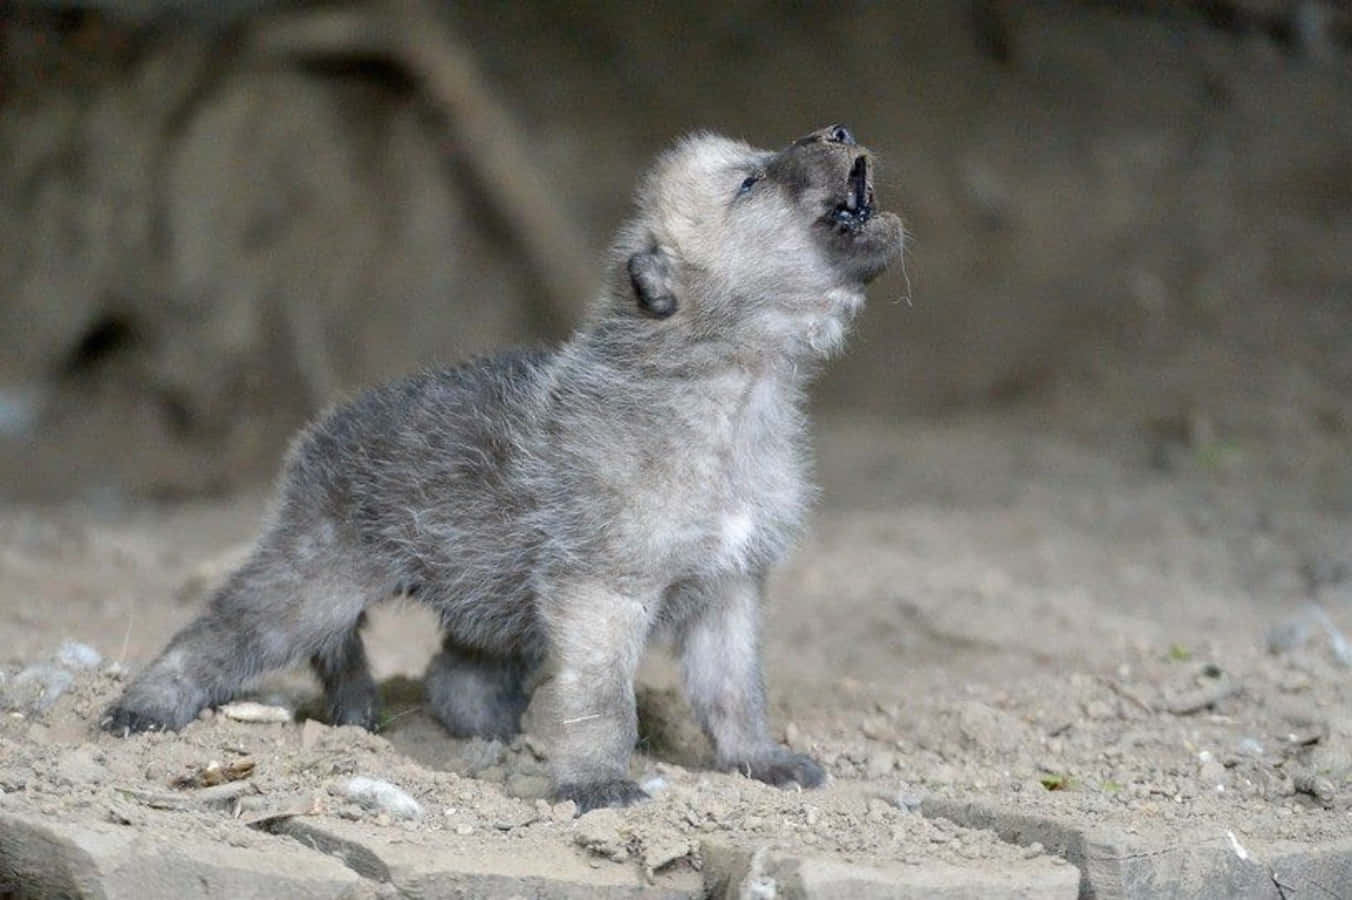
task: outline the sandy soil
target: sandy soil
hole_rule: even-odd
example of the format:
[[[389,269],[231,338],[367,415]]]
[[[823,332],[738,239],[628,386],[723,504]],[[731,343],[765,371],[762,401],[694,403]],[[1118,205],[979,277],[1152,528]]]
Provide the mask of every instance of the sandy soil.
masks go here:
[[[93,726],[124,680],[198,610],[205,591],[247,544],[267,497],[239,486],[274,454],[303,407],[295,347],[272,345],[274,299],[323,309],[336,375],[354,384],[523,337],[532,279],[423,110],[388,75],[309,65],[261,74],[180,31],[123,72],[127,34],[98,20],[53,50],[64,23],[7,32],[9,87],[31,87],[35,104],[4,106],[13,155],[9,252],[0,388],[0,811],[254,848],[279,845],[268,822],[320,821],[331,833],[534,871],[572,871],[610,885],[650,874],[678,894],[698,878],[707,841],[869,863],[1012,871],[1067,848],[958,826],[935,810],[968,801],[1139,838],[1142,847],[1320,845],[1352,828],[1352,583],[1351,175],[1348,56],[1295,56],[1265,37],[1078,4],[845,4],[831,17],[809,7],[765,29],[762,4],[735,4],[718,14],[613,4],[454,5],[485,76],[519,117],[566,207],[591,230],[614,224],[640,165],[675,133],[705,127],[776,141],[844,115],[890,163],[887,188],[916,236],[906,275],[881,283],[848,353],[816,391],[823,404],[860,413],[818,422],[823,499],[810,534],[771,586],[766,647],[775,730],[825,763],[833,779],[823,791],[788,793],[706,768],[708,754],[659,651],[644,670],[637,777],[655,793],[651,804],[577,819],[544,800],[546,762],[527,738],[505,745],[450,740],[420,709],[418,678],[437,643],[430,615],[412,606],[375,614],[367,644],[386,691],[387,727],[377,736],[314,722],[316,687],[305,672],[264,680],[251,696],[290,709],[295,720],[266,725],[209,714],[180,734],[114,739]],[[409,819],[348,790],[358,775],[399,786],[422,810]],[[1008,14],[1009,60],[973,41],[972,10]],[[176,784],[250,760],[219,792]],[[362,277],[331,272],[334,245],[361,249],[343,255]],[[866,420],[861,412],[950,418]]]
[[[792,744],[823,759],[833,780],[820,792],[785,792],[703,768],[709,751],[675,690],[671,662],[656,652],[643,673],[643,739],[634,769],[656,798],[641,808],[573,821],[569,807],[547,804],[543,759],[528,737],[506,745],[451,740],[421,711],[417,677],[436,645],[430,616],[414,607],[380,611],[368,635],[374,664],[385,682],[388,726],[380,736],[306,722],[317,693],[307,674],[274,677],[259,685],[253,696],[298,711],[295,723],[258,725],[209,714],[180,734],[114,739],[92,726],[125,677],[195,612],[204,589],[247,541],[265,498],[257,494],[162,508],[16,507],[0,512],[0,625],[8,712],[0,722],[0,807],[246,841],[227,827],[230,813],[253,820],[300,811],[346,820],[362,834],[394,834],[415,846],[438,831],[475,852],[653,870],[673,879],[699,866],[700,839],[712,834],[747,847],[769,846],[866,862],[948,863],[999,870],[1043,852],[915,812],[926,798],[990,801],[1074,823],[1108,825],[1159,843],[1230,830],[1243,843],[1316,842],[1347,834],[1352,820],[1352,673],[1314,608],[1336,629],[1352,630],[1352,521],[1312,502],[1311,485],[1267,443],[1237,441],[1221,449],[1186,438],[1061,437],[1034,427],[1037,416],[987,417],[907,428],[848,419],[820,423],[821,467],[827,494],[810,536],[772,585],[767,646],[775,728]],[[182,801],[175,780],[246,756],[255,762],[246,791],[209,810]],[[66,639],[89,644],[105,659],[85,671],[66,653],[74,684],[51,703],[20,670],[52,659]],[[402,788],[423,807],[416,819],[361,805],[343,792],[351,775],[382,779]]]

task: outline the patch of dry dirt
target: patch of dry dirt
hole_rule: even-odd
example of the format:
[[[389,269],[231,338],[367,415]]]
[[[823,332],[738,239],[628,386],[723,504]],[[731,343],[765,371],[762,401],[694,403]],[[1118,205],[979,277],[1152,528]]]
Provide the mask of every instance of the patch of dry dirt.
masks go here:
[[[252,696],[296,711],[294,723],[257,725],[208,714],[179,734],[115,739],[93,726],[125,677],[195,611],[205,584],[248,536],[262,503],[251,496],[167,509],[9,508],[0,516],[0,583],[6,710],[0,722],[0,809],[246,844],[277,839],[237,823],[311,819],[417,848],[427,841],[595,872],[626,866],[677,886],[696,876],[705,840],[874,864],[962,866],[998,872],[1052,848],[1016,845],[933,814],[933,801],[978,801],[1087,828],[1107,827],[1160,844],[1231,832],[1244,846],[1332,841],[1352,827],[1352,670],[1329,635],[1352,630],[1352,523],[1311,505],[1300,484],[1257,477],[1272,461],[1259,443],[1220,462],[1183,446],[1166,469],[1142,445],[1102,450],[987,417],[911,430],[842,419],[820,428],[827,497],[810,537],[772,586],[766,643],[775,727],[794,747],[816,753],[832,775],[823,791],[787,792],[703,768],[709,751],[679,697],[671,663],[657,652],[643,673],[642,739],[634,774],[655,793],[648,805],[573,819],[570,806],[548,804],[544,759],[528,737],[506,744],[451,740],[421,711],[417,676],[436,646],[431,617],[417,608],[388,610],[374,619],[368,646],[386,693],[387,726],[381,736],[310,722],[316,691],[307,674],[275,677],[258,685]],[[67,656],[71,686],[48,706],[24,669],[51,659],[66,639],[90,644],[106,659],[85,671]],[[349,798],[346,782],[357,775],[391,783],[416,800],[422,813],[411,820]],[[247,779],[202,803],[175,781],[247,757],[254,765]]]

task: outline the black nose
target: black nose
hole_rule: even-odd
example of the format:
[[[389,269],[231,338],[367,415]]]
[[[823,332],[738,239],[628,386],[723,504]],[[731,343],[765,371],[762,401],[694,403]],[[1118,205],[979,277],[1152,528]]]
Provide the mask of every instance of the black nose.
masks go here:
[[[842,124],[836,124],[825,129],[827,141],[849,145],[855,145],[856,141],[850,129],[846,126]]]

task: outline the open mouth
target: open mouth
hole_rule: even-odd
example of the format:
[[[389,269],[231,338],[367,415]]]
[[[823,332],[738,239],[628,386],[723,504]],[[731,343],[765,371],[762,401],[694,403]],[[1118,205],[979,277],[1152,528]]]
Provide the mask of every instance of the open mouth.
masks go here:
[[[869,177],[868,160],[866,156],[860,155],[855,159],[847,177],[846,189],[843,198],[827,216],[837,233],[856,233],[873,215],[874,193]]]

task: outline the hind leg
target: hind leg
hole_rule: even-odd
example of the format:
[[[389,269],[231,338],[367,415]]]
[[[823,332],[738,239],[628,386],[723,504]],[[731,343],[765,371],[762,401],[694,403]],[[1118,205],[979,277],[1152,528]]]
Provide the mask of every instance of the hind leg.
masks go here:
[[[341,636],[328,647],[311,656],[311,665],[323,684],[329,723],[333,725],[356,725],[371,731],[377,730],[379,714],[378,709],[378,690],[369,669],[360,630],[366,619],[363,612],[346,636]]]
[[[524,685],[530,668],[524,660],[514,656],[500,656],[464,646],[448,635],[444,640],[442,650],[431,660],[425,679],[425,691],[430,710],[453,736],[508,739],[520,731],[520,719],[530,700]]]
[[[131,682],[120,699],[108,709],[100,724],[106,730],[116,734],[163,729],[179,729],[194,719],[201,709],[227,701],[254,675],[317,656],[333,662],[334,684],[360,694],[362,679],[353,675],[354,669],[366,667],[355,630],[368,596],[362,585],[330,560],[298,570],[289,555],[274,547],[261,547],[212,598],[206,612],[175,635],[168,647]]]

